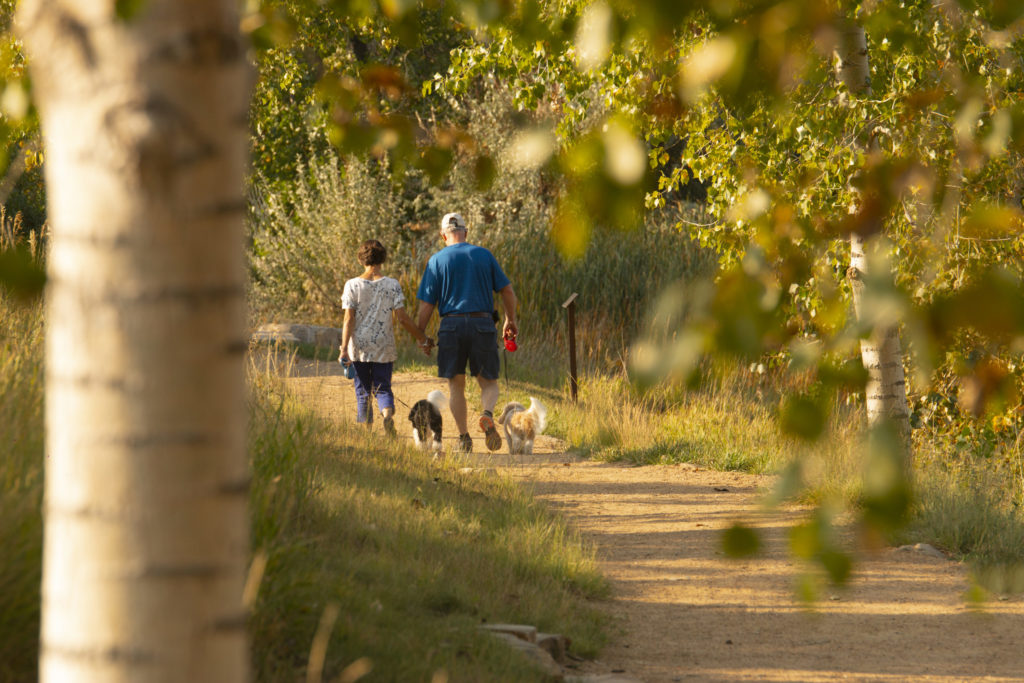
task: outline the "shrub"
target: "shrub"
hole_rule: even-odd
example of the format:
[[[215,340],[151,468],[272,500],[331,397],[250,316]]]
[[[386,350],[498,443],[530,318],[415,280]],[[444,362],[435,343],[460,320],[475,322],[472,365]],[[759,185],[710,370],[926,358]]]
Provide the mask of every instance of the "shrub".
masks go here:
[[[328,154],[303,168],[295,185],[286,191],[264,182],[255,183],[252,221],[254,312],[257,318],[337,324],[344,280],[362,272],[354,257],[357,244],[370,237],[378,238],[390,251],[385,271],[403,283],[409,308],[413,308],[416,287],[429,256],[440,247],[437,227],[440,216],[451,210],[464,214],[470,227],[469,240],[493,251],[516,288],[523,337],[545,345],[564,328],[563,302],[574,292],[579,293],[578,324],[584,339],[583,354],[599,364],[618,357],[639,328],[649,301],[670,282],[711,271],[714,260],[677,229],[678,212],[651,213],[641,228],[625,233],[596,225],[586,254],[573,261],[565,261],[547,236],[557,189],[543,172],[519,169],[509,160],[508,141],[513,138],[515,113],[508,94],[497,89],[468,110],[468,132],[497,162],[496,178],[487,190],[480,187],[475,156],[457,157],[446,184],[432,187],[419,172],[408,172],[397,186],[382,165]]]
[[[350,159],[342,161],[332,154],[328,154],[300,167],[299,182],[285,191],[261,179],[255,181],[253,189],[250,259],[253,277],[252,310],[258,320],[297,321],[335,325],[342,315],[340,305],[344,282],[362,271],[354,255],[361,242],[372,237],[380,240],[389,251],[389,272],[408,270],[419,236],[409,227],[404,226],[399,197],[381,165]]]

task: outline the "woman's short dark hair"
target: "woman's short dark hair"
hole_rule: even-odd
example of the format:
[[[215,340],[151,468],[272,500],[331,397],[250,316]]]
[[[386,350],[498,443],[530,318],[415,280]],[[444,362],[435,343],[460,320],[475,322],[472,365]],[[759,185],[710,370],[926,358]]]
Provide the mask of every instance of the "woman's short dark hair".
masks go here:
[[[364,242],[358,250],[357,257],[360,264],[367,266],[382,265],[386,260],[387,256],[387,252],[384,246],[378,240],[372,239]]]

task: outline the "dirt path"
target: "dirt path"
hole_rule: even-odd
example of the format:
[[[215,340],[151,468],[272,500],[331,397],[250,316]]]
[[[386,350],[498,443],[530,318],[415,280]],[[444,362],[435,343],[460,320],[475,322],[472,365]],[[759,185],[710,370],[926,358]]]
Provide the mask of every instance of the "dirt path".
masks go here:
[[[506,470],[555,509],[569,518],[596,547],[600,565],[614,587],[608,610],[619,619],[622,632],[596,662],[581,663],[579,673],[618,673],[650,683],[674,681],[1024,681],[1024,603],[1018,598],[990,601],[978,610],[963,599],[968,584],[962,565],[921,553],[888,549],[860,563],[851,588],[827,593],[811,608],[794,599],[793,586],[802,568],[791,560],[786,548],[787,531],[801,516],[799,509],[769,514],[758,510],[758,492],[766,478],[680,466],[633,467],[584,461],[567,452],[558,440],[542,436],[534,456],[509,462],[508,454],[485,455],[482,437],[473,433],[478,458]],[[334,413],[354,414],[354,393],[335,365],[310,363],[296,366],[291,385],[311,402]],[[732,561],[718,553],[720,530],[739,519],[762,528],[766,551],[754,561]],[[444,383],[424,375],[399,375],[395,383],[396,396],[408,405]],[[448,432],[446,448],[455,440]]]

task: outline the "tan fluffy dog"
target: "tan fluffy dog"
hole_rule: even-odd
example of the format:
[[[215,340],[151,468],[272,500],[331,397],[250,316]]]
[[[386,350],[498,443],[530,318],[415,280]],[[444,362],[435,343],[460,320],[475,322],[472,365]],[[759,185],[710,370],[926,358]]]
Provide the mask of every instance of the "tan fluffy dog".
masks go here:
[[[525,407],[519,402],[510,402],[506,404],[501,415],[495,420],[503,426],[510,454],[532,454],[535,437],[543,432],[546,425],[546,407],[539,401],[531,396],[529,409]]]

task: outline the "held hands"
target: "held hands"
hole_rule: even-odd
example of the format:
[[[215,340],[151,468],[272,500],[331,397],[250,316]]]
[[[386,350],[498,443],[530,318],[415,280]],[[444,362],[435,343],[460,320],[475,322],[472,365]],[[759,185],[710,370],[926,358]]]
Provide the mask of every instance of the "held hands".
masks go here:
[[[425,337],[425,338],[422,342],[418,342],[418,345],[423,351],[426,356],[430,356],[435,343],[433,339],[429,337]]]

